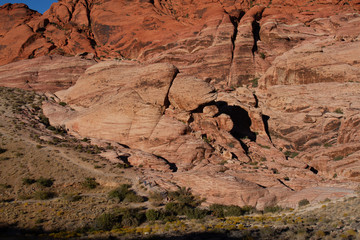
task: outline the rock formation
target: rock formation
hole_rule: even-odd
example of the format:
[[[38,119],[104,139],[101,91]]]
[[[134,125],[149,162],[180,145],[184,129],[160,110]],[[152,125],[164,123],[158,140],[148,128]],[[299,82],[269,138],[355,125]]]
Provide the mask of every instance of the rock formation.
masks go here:
[[[169,190],[177,185],[191,187],[195,193],[207,198],[207,203],[253,205],[260,208],[276,204],[293,206],[304,197],[314,201],[350,193],[360,179],[359,144],[360,44],[360,1],[270,1],[266,0],[252,1],[177,1],[143,1],[64,0],[55,3],[43,16],[20,4],[5,4],[0,9],[0,18],[4,24],[0,28],[0,85],[52,93],[42,109],[53,125],[65,126],[72,135],[109,141],[129,146],[102,154],[111,161],[125,162],[142,169],[144,177],[155,186]]]

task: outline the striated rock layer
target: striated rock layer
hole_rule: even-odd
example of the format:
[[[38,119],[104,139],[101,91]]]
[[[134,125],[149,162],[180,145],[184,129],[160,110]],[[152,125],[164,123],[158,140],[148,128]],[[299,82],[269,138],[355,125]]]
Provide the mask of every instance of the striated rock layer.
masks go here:
[[[74,55],[85,52],[93,53],[99,58],[135,59],[146,63],[165,62],[177,65],[181,73],[201,79],[215,82],[219,85],[238,86],[246,84],[259,77],[265,72],[276,58],[300,43],[320,38],[331,38],[335,36],[337,41],[352,41],[358,38],[359,1],[327,1],[317,0],[310,3],[302,1],[271,1],[267,0],[247,1],[236,0],[228,1],[206,1],[174,0],[142,1],[63,0],[53,4],[42,16],[28,9],[25,5],[7,4],[0,7],[0,16],[4,26],[0,28],[0,65],[21,59],[53,54]],[[357,63],[349,63],[350,67]]]
[[[240,1],[182,1],[176,0],[134,1],[65,0],[55,3],[43,16],[20,4],[5,4],[0,9],[0,19],[4,24],[0,28],[0,85],[53,93],[48,101],[44,102],[44,111],[53,125],[65,126],[73,135],[123,144],[116,151],[108,150],[102,154],[111,161],[123,162],[142,169],[141,177],[155,187],[169,190],[179,186],[191,187],[194,193],[207,198],[207,203],[253,205],[259,208],[276,204],[294,207],[303,198],[315,201],[350,194],[360,180],[359,144],[360,44],[360,1],[282,1],[278,0]]]

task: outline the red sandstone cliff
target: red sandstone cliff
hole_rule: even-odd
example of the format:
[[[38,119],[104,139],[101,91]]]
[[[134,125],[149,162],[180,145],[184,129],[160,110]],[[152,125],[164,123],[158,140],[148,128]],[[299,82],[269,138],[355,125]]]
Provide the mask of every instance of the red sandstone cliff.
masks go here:
[[[124,1],[66,0],[53,4],[48,11],[41,15],[20,4],[5,4],[0,10],[0,79],[0,85],[55,93],[54,100],[44,104],[44,111],[53,125],[65,125],[71,133],[83,137],[111,140],[140,150],[129,153],[129,162],[135,166],[145,166],[146,178],[167,189],[170,181],[182,186],[191,186],[196,194],[206,196],[209,202],[244,205],[251,204],[260,207],[274,203],[293,204],[302,197],[315,201],[330,195],[332,187],[354,187],[360,176],[359,114],[360,74],[360,1],[307,1],[221,1],[180,1],[144,0]],[[324,192],[310,193],[317,186],[323,186]],[[177,172],[172,172],[169,163],[177,165]],[[68,106],[59,106],[58,101],[67,102]],[[116,152],[110,154],[117,156],[124,153]]]

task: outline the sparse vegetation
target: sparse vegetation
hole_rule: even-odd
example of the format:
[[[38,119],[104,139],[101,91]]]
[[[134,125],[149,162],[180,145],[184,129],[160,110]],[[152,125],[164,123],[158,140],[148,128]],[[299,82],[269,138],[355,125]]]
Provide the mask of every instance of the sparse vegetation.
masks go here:
[[[295,158],[299,153],[298,152],[286,151],[284,152],[286,153],[284,153],[286,157],[293,158]]]
[[[124,184],[119,187],[113,190],[108,193],[108,197],[111,199],[116,199],[120,202],[143,202],[145,199],[141,196],[137,195],[134,191],[130,189],[131,187],[132,186],[128,184]]]
[[[343,114],[343,110],[341,108],[337,108],[334,112],[339,114]]]
[[[252,87],[255,88],[259,87],[258,86],[258,82],[259,78],[255,78],[250,82],[252,83]]]
[[[82,182],[82,186],[85,188],[90,189],[94,189],[99,185],[98,181],[97,183],[95,178],[93,178],[87,177],[89,178],[84,178],[86,179]]]
[[[299,201],[298,204],[299,207],[305,206],[309,204],[310,204],[309,200],[305,199],[303,199]]]
[[[37,180],[36,181],[38,184],[44,187],[51,187],[53,184],[54,180],[49,178],[44,178],[42,177]]]
[[[335,161],[339,161],[343,159],[345,157],[341,156],[336,156],[332,159]]]
[[[35,192],[33,196],[34,196],[35,199],[42,200],[47,200],[55,197],[56,195],[57,194],[51,191],[38,191],[36,192]]]
[[[30,185],[36,182],[36,180],[31,178],[23,178],[22,181],[23,185]]]

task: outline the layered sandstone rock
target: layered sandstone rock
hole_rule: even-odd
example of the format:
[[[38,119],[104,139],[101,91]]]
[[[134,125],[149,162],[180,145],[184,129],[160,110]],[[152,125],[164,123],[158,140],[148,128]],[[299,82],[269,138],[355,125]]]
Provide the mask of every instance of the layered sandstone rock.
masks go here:
[[[124,162],[141,169],[140,176],[155,187],[169,190],[181,186],[191,187],[195,193],[207,198],[208,203],[254,205],[260,208],[278,203],[294,207],[303,197],[313,201],[349,194],[359,178],[359,85],[360,71],[359,60],[359,1],[284,1],[189,1],[117,1],[65,0],[56,3],[42,16],[29,10],[23,5],[6,5],[1,7],[1,18],[10,24],[1,27],[0,46],[1,64],[25,58],[37,58],[1,66],[1,85],[44,91],[57,91],[44,105],[44,111],[53,125],[65,125],[73,135],[111,141],[129,146],[102,154],[112,162]],[[119,59],[95,64],[93,60],[59,57],[36,57],[49,54],[74,55],[86,52],[92,57]],[[60,101],[66,102],[67,106],[59,105]]]
[[[24,89],[44,92],[48,91],[53,92],[64,89],[66,89],[75,84],[80,75],[83,74],[88,67],[96,63],[94,60],[88,59],[81,57],[48,56],[44,56],[30,60],[24,60],[2,66],[0,66],[0,82],[1,86],[14,87]]]
[[[21,59],[51,54],[75,55],[84,52],[94,53],[99,58],[135,59],[146,63],[168,62],[176,65],[183,74],[196,77],[202,80],[212,80],[219,86],[237,86],[246,84],[259,77],[267,70],[274,59],[300,43],[309,41],[321,37],[334,37],[339,40],[356,40],[358,36],[353,28],[358,28],[358,1],[332,3],[318,0],[310,3],[291,1],[238,1],[177,1],[123,1],[65,0],[53,4],[49,10],[42,16],[30,10],[24,5],[3,5],[0,10],[4,22],[9,22],[0,32],[0,53],[3,57],[0,65]]]

